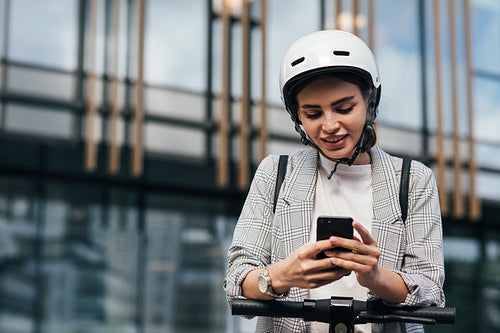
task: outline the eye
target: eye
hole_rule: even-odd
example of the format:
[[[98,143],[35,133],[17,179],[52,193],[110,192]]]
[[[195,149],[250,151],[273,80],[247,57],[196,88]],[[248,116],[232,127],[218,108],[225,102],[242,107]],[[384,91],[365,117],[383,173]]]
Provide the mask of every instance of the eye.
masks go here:
[[[337,112],[341,114],[347,114],[351,112],[353,110],[354,106],[354,105],[347,108],[340,108],[336,109]]]
[[[314,113],[308,113],[306,112],[305,114],[306,118],[311,119],[318,119],[321,115],[322,114],[318,112]]]

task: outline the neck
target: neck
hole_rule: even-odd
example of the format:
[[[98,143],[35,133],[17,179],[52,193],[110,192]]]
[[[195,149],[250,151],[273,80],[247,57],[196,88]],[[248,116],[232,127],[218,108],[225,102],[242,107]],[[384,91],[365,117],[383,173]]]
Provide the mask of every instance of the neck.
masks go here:
[[[354,163],[355,164],[363,165],[366,164],[370,164],[371,162],[371,157],[369,153],[367,152],[362,152],[364,153],[360,153]]]

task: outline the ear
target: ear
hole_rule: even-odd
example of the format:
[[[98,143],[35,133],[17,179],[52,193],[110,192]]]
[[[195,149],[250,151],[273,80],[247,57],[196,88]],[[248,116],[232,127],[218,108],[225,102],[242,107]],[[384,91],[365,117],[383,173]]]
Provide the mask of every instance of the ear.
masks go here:
[[[377,115],[376,104],[376,91],[372,91],[371,95],[370,93],[369,101],[367,109],[367,123],[371,124],[375,119]]]
[[[374,131],[375,131],[371,123],[366,123],[365,125],[359,141],[359,148],[362,152],[364,150],[366,143],[367,139],[373,136]]]

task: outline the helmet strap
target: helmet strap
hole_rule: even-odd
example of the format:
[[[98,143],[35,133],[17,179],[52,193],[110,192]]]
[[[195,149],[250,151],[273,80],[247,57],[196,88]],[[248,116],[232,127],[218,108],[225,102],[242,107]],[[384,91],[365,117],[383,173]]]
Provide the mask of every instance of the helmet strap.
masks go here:
[[[308,145],[314,148],[322,155],[327,159],[331,161],[335,162],[335,166],[327,178],[330,179],[336,171],[339,163],[344,163],[350,166],[352,165],[359,154],[365,140],[365,131],[367,126],[366,124],[360,139],[357,144],[352,156],[349,158],[344,157],[339,159],[333,159],[328,156],[311,140],[307,136],[306,132],[302,128],[298,122],[295,122],[295,130],[300,134],[301,138],[301,144]],[[370,126],[372,129],[371,125]]]

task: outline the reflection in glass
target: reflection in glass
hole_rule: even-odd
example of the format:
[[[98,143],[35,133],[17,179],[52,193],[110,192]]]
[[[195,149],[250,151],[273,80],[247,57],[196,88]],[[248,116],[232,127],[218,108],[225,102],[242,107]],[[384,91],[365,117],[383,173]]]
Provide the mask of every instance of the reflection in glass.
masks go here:
[[[479,140],[490,140],[499,143],[500,123],[500,81],[478,77],[474,81],[474,129],[475,137]]]
[[[88,332],[104,330],[134,332],[135,328],[137,269],[137,214],[133,197],[125,192],[110,192],[108,205],[94,200],[100,197],[100,190],[75,184],[71,187],[55,184],[48,188],[49,197],[46,202],[42,219],[45,223],[43,245],[44,289],[43,298],[44,310],[43,325],[49,332]]]
[[[37,294],[37,282],[39,278],[38,262],[36,258],[37,224],[36,206],[38,203],[35,194],[36,189],[33,183],[26,180],[3,177],[0,180],[0,332],[32,331],[35,325],[34,318],[34,306]]]
[[[74,115],[64,110],[57,111],[16,104],[7,104],[5,108],[6,116],[5,127],[8,131],[24,133],[24,134],[45,136],[57,138],[71,139],[73,134],[72,129],[72,122]]]
[[[145,60],[145,82],[149,84],[155,84],[187,89],[191,91],[204,91],[206,83],[205,74],[207,65],[205,61],[206,49],[207,1],[198,0],[194,1],[158,0],[153,0],[147,2],[146,11]]]
[[[417,1],[406,1],[391,0],[378,3],[376,7],[375,54],[378,63],[382,84],[382,96],[379,109],[380,109],[379,119],[394,124],[399,124],[415,128],[422,126],[421,116],[422,105],[421,96],[420,54],[419,43],[418,18]]]
[[[473,63],[473,67],[479,70],[496,74],[500,74],[500,43],[496,42],[500,39],[500,2],[496,0],[477,0],[470,1],[472,9],[472,30],[473,34],[472,39],[474,52]]]
[[[163,115],[161,116],[173,117],[177,119],[187,119],[201,121],[205,120],[205,97],[204,95],[187,92],[182,90],[150,87],[145,87],[144,94],[144,100],[145,108],[148,114]]]
[[[6,88],[8,92],[17,93],[21,93],[33,96],[38,96],[48,98],[60,99],[66,101],[71,101],[75,98],[76,88],[76,77],[72,74],[32,68],[25,68],[18,66],[10,65],[6,68],[7,84]]]
[[[159,152],[184,156],[188,156],[200,158],[204,156],[205,150],[205,136],[203,132],[197,129],[190,129],[169,125],[150,122],[145,124],[144,137],[145,149],[152,152]]]
[[[55,0],[41,1],[18,0],[9,2],[10,8],[10,23],[7,50],[7,57],[12,60],[48,66],[70,70],[75,70],[77,65],[78,11],[78,0]]]
[[[500,201],[500,178],[498,173],[484,171],[477,174],[477,190],[479,197],[485,200],[493,200],[496,202]]]
[[[267,1],[268,10],[267,37],[267,85],[267,93],[268,103],[281,105],[279,86],[279,73],[280,65],[283,55],[288,48],[296,39],[321,28],[320,19],[320,1],[282,0],[275,0],[271,1]]]
[[[165,330],[175,332],[224,332],[228,316],[225,296],[222,287],[225,272],[226,252],[230,242],[235,221],[234,218],[227,218],[216,213],[217,201],[195,200],[180,196],[156,196],[149,196],[148,210],[146,216],[146,231],[148,239],[146,285],[146,330],[154,332]]]

